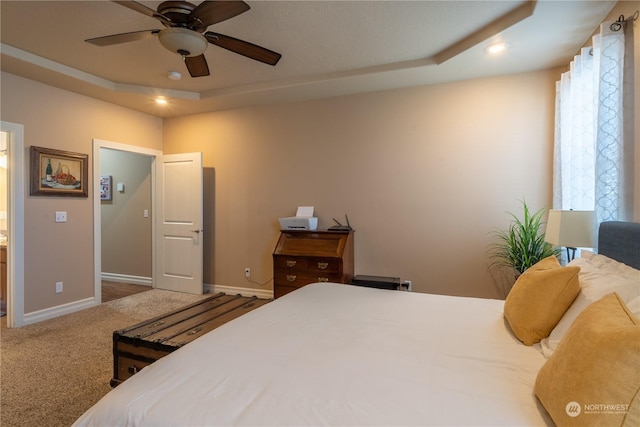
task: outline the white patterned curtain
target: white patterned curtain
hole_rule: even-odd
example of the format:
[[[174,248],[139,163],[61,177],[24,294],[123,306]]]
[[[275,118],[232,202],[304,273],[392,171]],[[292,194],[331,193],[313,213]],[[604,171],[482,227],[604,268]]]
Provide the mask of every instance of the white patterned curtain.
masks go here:
[[[627,107],[624,88],[633,83],[633,62],[631,57],[625,62],[625,39],[627,52],[633,51],[633,20],[626,23],[603,23],[599,34],[593,37],[593,46],[582,50],[570,65],[570,70],[562,75],[556,86],[553,195],[553,209],[595,210],[594,231],[600,222],[612,220],[633,220],[633,109]]]

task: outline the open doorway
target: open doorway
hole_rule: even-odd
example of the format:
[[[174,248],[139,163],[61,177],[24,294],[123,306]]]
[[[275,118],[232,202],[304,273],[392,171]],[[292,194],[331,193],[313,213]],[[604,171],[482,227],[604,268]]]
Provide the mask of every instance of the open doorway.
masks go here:
[[[96,193],[94,214],[95,260],[95,297],[97,303],[105,302],[135,293],[153,288],[153,213],[154,199],[153,192],[155,175],[153,168],[156,157],[162,154],[158,151],[101,140],[94,140],[94,180]]]
[[[100,185],[102,252],[102,267],[101,271],[102,285],[102,302],[106,302],[151,289],[153,284],[152,277],[152,211],[151,170],[153,158],[147,155],[126,151],[107,148],[100,148]]]
[[[6,263],[2,265],[6,279],[6,316],[2,316],[2,326],[13,327],[19,327],[25,325],[24,312],[24,201],[25,187],[24,130],[23,125],[0,121],[0,131],[5,142],[6,166],[6,182],[3,186],[6,199],[5,223]]]
[[[102,148],[141,154],[151,158],[151,206],[155,207],[155,220],[151,221],[152,258],[152,287],[167,290],[200,294],[204,293],[204,286],[202,281],[203,249],[203,197],[202,153],[188,153],[164,155],[159,151],[107,141],[94,139],[93,143],[93,164],[94,200],[94,297],[96,305],[101,303],[102,283],[102,216],[100,192],[100,183]],[[118,186],[116,181],[115,186],[117,192]]]

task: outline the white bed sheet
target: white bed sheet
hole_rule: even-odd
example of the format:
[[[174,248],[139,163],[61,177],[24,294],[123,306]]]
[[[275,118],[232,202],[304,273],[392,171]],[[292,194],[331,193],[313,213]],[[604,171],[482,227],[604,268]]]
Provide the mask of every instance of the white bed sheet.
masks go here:
[[[316,426],[321,425],[344,426],[363,425],[410,426],[528,426],[553,424],[534,396],[533,387],[537,373],[545,360],[538,348],[524,346],[513,336],[502,318],[503,301],[400,292],[324,283],[306,286],[220,327],[144,369],[109,393],[77,421],[73,426],[204,426],[225,425]]]

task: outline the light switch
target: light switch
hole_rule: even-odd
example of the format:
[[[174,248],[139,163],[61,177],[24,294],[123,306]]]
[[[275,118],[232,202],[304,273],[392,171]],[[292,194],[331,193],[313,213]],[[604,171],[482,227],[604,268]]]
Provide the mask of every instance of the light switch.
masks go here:
[[[124,192],[124,183],[117,183],[117,191],[120,192]]]
[[[149,212],[146,208],[144,211],[143,209],[143,216],[144,218],[148,218],[149,216]]]
[[[65,211],[56,211],[55,216],[55,222],[60,223],[67,222],[67,212]]]

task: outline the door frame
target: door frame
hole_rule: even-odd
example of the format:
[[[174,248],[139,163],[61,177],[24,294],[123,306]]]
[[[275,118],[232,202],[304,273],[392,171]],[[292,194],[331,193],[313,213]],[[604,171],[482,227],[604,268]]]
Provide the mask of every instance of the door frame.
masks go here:
[[[0,121],[0,130],[9,133],[8,139],[7,197],[8,207],[7,223],[9,237],[7,245],[7,294],[6,298],[7,320],[7,328],[19,327],[25,325],[24,314],[24,216],[25,186],[27,170],[24,153],[24,125]]]
[[[155,203],[156,173],[155,172],[157,159],[162,156],[162,151],[135,146],[93,138],[93,178],[94,210],[94,300],[96,305],[101,304],[101,284],[102,280],[101,275],[101,239],[102,235],[101,224],[101,201],[98,196],[100,193],[100,150],[103,148],[145,155],[152,157],[151,168],[151,206],[155,207]],[[156,288],[155,279],[155,250],[156,228],[154,221],[152,221],[151,241],[152,247],[152,287]]]

